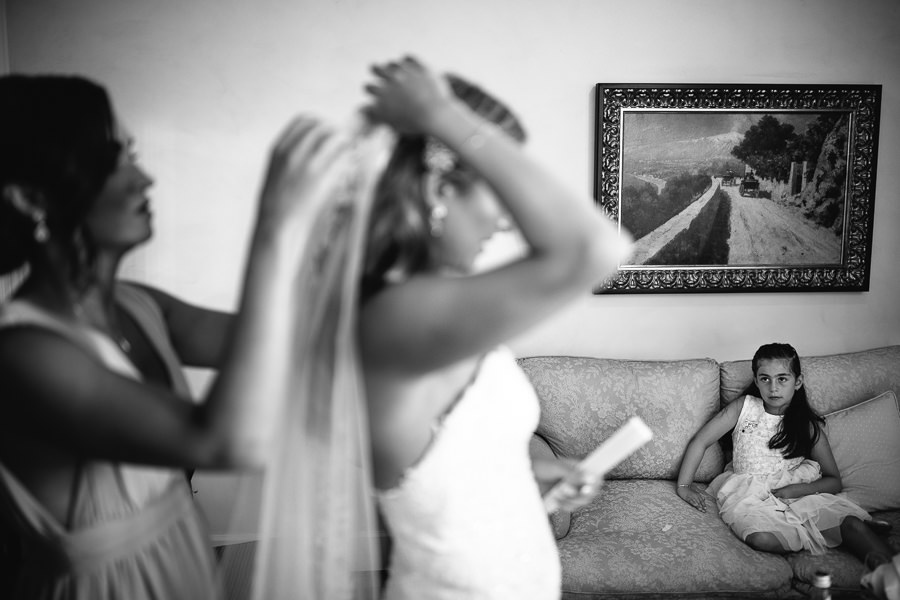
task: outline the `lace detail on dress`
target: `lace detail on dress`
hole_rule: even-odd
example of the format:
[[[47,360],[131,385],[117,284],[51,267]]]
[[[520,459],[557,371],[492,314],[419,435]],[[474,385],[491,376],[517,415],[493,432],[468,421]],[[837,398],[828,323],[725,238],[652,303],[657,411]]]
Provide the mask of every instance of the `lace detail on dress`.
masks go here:
[[[556,545],[532,470],[528,446],[541,412],[534,390],[508,350],[501,349],[486,356],[476,378],[444,420],[440,432],[421,461],[403,480],[403,485],[378,494],[378,499],[393,542],[389,577],[383,600],[509,600],[557,600],[560,592],[560,566]]]
[[[426,461],[430,451],[440,437],[447,419],[477,380],[480,374],[486,355],[483,355],[479,360],[469,380],[459,391],[454,399],[443,413],[439,415],[431,427],[431,437],[419,457],[414,463],[404,469],[396,484],[389,488],[382,490],[378,490],[378,494],[387,495],[398,493],[402,490],[407,479],[415,473],[422,463]]]
[[[785,459],[781,450],[768,448],[769,441],[778,431],[784,416],[766,413],[762,400],[747,395],[734,434],[734,472],[740,474],[766,475],[795,467],[802,462],[803,458]]]

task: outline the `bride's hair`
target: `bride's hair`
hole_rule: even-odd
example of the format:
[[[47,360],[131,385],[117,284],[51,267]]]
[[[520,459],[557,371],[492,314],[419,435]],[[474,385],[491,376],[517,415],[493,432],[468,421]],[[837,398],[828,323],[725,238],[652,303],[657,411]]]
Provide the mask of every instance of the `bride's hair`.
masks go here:
[[[388,273],[403,278],[424,270],[431,264],[429,226],[430,209],[423,194],[422,177],[431,168],[426,159],[426,148],[435,141],[421,135],[404,135],[399,137],[388,164],[376,188],[369,224],[361,291],[362,302],[366,301],[386,286]],[[526,136],[523,126],[507,106],[479,87],[456,75],[446,75],[455,95],[475,113],[493,124],[517,141],[523,142]],[[440,170],[442,176],[452,183],[464,189],[475,180],[476,175],[471,166],[455,161],[450,168]]]

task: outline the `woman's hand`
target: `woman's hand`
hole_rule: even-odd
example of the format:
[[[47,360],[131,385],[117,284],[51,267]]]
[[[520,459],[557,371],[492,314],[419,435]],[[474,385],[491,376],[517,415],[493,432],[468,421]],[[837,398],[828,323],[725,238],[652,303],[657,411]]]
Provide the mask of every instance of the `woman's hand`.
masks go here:
[[[372,71],[378,78],[376,82],[366,85],[365,89],[373,98],[372,103],[363,110],[375,121],[384,122],[402,133],[428,133],[434,121],[445,107],[456,101],[455,97],[446,78],[435,73],[414,58],[407,56],[401,60],[373,66]]]
[[[259,224],[277,226],[292,218],[310,219],[319,213],[324,206],[333,196],[341,176],[346,176],[349,163],[349,139],[340,135],[331,127],[312,117],[300,116],[293,120],[280,135],[271,153],[267,172],[259,207]]]
[[[602,478],[580,471],[575,460],[559,458],[555,459],[541,458],[534,458],[533,463],[533,468],[542,496],[546,494],[555,485],[560,484],[559,497],[559,510],[572,511],[591,502],[597,495],[602,487]]]
[[[689,487],[684,487],[676,486],[677,494],[680,498],[701,512],[706,512],[707,508],[707,502],[711,502],[715,500],[704,491],[701,491],[695,488],[693,483]]]

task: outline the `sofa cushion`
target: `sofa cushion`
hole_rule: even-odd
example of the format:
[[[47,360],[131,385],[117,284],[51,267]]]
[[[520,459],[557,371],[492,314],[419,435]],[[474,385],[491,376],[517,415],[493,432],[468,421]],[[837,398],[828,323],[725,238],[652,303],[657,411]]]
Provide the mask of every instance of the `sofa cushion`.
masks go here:
[[[900,345],[855,352],[818,356],[801,357],[801,365],[808,397],[812,408],[822,415],[855,405],[888,390],[892,390],[900,397]],[[740,397],[752,380],[751,360],[721,362],[721,398],[723,406]]]
[[[858,504],[868,511],[894,509],[900,509],[900,409],[897,398],[893,391],[888,391],[865,402],[826,415],[826,431],[843,483],[843,491]]]
[[[599,597],[622,595],[660,595],[666,593],[696,594],[706,592],[712,595],[731,593],[745,597],[790,591],[792,572],[787,560],[778,555],[754,551],[731,532],[714,509],[703,512],[698,511],[677,497],[674,482],[657,480],[607,481],[599,496],[590,504],[573,512],[569,534],[558,542],[563,570],[563,591],[567,597],[595,594]]]
[[[608,479],[644,478],[649,479],[676,479],[683,453],[691,437],[717,412],[719,404],[719,366],[710,358],[669,361],[635,361],[582,357],[544,356],[519,359],[519,363],[531,380],[541,401],[542,413],[538,433],[544,437],[558,456],[582,458],[613,433],[633,415],[639,415],[654,432],[654,439],[606,475]],[[706,453],[694,480],[709,481],[723,469],[722,449],[715,444]]]

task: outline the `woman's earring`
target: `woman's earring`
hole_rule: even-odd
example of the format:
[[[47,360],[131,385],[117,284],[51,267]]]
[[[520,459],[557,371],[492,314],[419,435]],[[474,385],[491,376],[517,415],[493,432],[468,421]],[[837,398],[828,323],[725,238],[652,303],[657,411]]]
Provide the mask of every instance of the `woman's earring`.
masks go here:
[[[46,213],[44,209],[38,206],[27,197],[23,188],[17,185],[8,185],[3,188],[3,198],[7,201],[17,210],[25,216],[30,218],[34,223],[33,237],[39,243],[45,243],[50,237],[50,232],[46,222]]]
[[[431,236],[437,238],[443,236],[444,226],[444,220],[448,213],[447,207],[441,203],[436,203],[431,209],[428,220],[429,224],[429,231]]]
[[[50,237],[50,232],[46,222],[46,217],[42,214],[36,216],[35,221],[35,226],[33,233],[34,238],[37,242],[42,244],[47,242]]]

